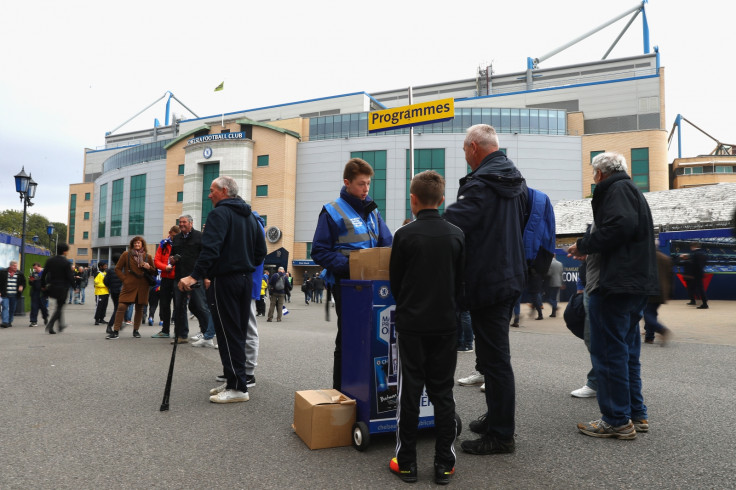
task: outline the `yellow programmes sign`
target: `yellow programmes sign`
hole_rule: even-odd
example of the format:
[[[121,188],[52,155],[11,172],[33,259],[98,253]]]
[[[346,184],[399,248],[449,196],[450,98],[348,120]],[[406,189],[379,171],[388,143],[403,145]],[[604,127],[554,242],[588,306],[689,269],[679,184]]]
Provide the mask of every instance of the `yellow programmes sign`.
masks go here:
[[[396,129],[406,127],[445,121],[454,118],[454,98],[449,98],[434,101],[372,112],[369,115],[368,128],[369,132],[375,132]]]

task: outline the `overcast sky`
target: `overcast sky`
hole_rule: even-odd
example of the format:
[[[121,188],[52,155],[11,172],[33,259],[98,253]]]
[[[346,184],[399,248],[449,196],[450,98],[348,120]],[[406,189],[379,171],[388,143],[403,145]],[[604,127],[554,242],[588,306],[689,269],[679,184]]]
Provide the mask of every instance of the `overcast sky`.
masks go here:
[[[22,209],[12,178],[23,166],[39,184],[32,209],[55,221],[67,222],[68,184],[81,182],[84,149],[104,146],[104,136],[170,90],[200,116],[359,91],[371,92],[474,77],[478,67],[492,62],[497,75],[526,70],[526,58],[545,54],[637,5],[634,0],[587,1],[544,1],[488,2],[457,0],[450,2],[373,1],[369,2],[321,1],[238,2],[162,1],[4,1],[0,23],[0,209]],[[665,76],[668,132],[678,112],[723,142],[736,142],[733,46],[731,23],[736,16],[736,2],[696,2],[681,0],[652,0],[646,7],[652,46],[659,45]],[[626,23],[628,17],[539,65],[543,68],[599,60]],[[608,58],[643,54],[641,15]],[[709,153],[716,145],[690,126],[683,127],[683,156]],[[164,100],[116,132],[124,132],[152,127],[155,118],[165,122]],[[190,114],[175,102],[171,104],[175,114]],[[670,161],[676,156],[676,141],[672,141]],[[213,91],[224,80],[224,92]]]

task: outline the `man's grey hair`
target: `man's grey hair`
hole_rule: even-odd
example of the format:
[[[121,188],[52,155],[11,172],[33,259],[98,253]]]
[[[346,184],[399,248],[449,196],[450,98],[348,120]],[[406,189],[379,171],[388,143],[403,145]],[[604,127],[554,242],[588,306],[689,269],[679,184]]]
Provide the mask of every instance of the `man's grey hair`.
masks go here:
[[[278,270],[278,272],[284,272],[284,267],[279,267]]]
[[[221,189],[226,190],[228,197],[233,198],[238,196],[239,190],[237,183],[232,177],[226,176],[221,176],[213,180],[212,184]]]
[[[591,162],[594,171],[600,170],[605,175],[609,175],[618,172],[627,172],[627,165],[625,157],[619,153],[611,152],[606,152],[597,155]]]
[[[498,136],[495,130],[492,126],[485,124],[477,124],[468,128],[465,140],[467,144],[474,142],[479,146],[485,148],[493,147],[498,149],[499,145],[499,141]]]
[[[193,217],[190,215],[183,215],[179,216],[179,219],[185,218],[188,222],[193,223]]]
[[[18,263],[18,262],[14,260],[11,260],[8,265],[8,267],[13,266],[11,265],[16,265],[17,267]]]

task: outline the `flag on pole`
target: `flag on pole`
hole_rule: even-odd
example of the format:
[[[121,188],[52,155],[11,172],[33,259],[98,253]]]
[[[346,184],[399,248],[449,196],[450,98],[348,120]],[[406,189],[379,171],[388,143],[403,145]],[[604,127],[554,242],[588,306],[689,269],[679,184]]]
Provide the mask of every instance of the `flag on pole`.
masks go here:
[[[224,88],[224,82],[223,80],[214,90],[215,92],[220,91],[222,91]]]

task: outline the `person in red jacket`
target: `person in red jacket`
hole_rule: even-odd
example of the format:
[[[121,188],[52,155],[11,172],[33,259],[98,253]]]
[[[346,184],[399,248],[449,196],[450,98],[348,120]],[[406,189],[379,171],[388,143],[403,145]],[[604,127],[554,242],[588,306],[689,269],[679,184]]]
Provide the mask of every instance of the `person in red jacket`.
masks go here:
[[[172,238],[180,232],[179,226],[175,225],[169,229],[168,237],[161,241],[156,251],[154,259],[154,264],[157,269],[161,271],[161,281],[159,293],[159,315],[161,322],[161,331],[151,336],[154,338],[169,338],[170,334],[171,312],[171,303],[173,299],[173,292],[176,285],[175,278],[175,266],[170,259],[172,247]]]

